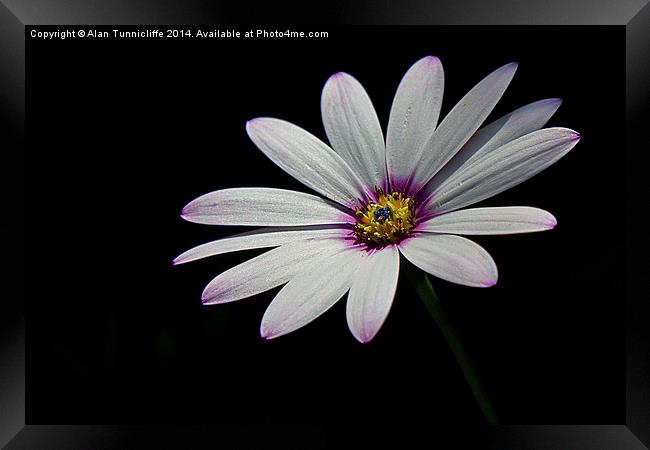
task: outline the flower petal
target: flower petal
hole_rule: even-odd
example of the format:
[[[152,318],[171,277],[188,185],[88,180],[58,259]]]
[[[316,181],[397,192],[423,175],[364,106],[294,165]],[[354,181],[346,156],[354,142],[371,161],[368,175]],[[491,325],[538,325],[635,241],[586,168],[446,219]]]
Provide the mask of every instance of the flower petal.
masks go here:
[[[421,234],[400,243],[400,250],[409,261],[421,269],[437,277],[454,283],[476,287],[490,287],[497,283],[498,273],[496,265],[487,251],[477,244],[470,240],[459,236],[440,234]]]
[[[338,253],[320,262],[304,266],[304,270],[287,284],[277,295],[267,309],[263,317],[260,330],[262,337],[269,339],[281,336],[291,332],[307,324],[319,316],[336,303],[349,289],[353,278],[366,253],[355,249],[348,249],[348,251]]]
[[[419,193],[420,199],[426,199],[450,176],[456,172],[462,170],[473,162],[479,157],[498,148],[515,139],[542,128],[559,107],[562,99],[545,99],[524,106],[502,117],[477,131],[458,152],[427,184]]]
[[[348,296],[346,313],[349,329],[358,341],[366,343],[373,339],[383,324],[391,308],[396,290],[399,272],[399,252],[396,246],[392,245],[368,255],[359,269],[352,283]]]
[[[204,304],[213,304],[230,302],[255,295],[286,283],[299,273],[304,270],[305,265],[322,261],[331,255],[349,249],[349,243],[339,239],[324,239],[293,242],[271,250],[236,266],[220,274],[207,285],[202,294],[202,300]]]
[[[215,191],[199,197],[188,204],[181,213],[181,217],[191,222],[213,225],[274,226],[292,226],[353,223],[354,219],[330,202],[316,196],[295,191],[269,188],[232,188]]]
[[[413,187],[418,190],[443,167],[469,139],[480,126],[490,113],[503,94],[513,77],[517,67],[517,63],[509,63],[496,70],[482,80],[459,101],[443,120],[423,148],[421,157],[415,168],[413,179]]]
[[[424,145],[432,135],[436,127],[441,107],[444,88],[444,74],[441,62],[437,57],[429,56],[418,60],[406,73],[400,83],[392,104],[386,138],[386,155],[388,169],[391,179],[397,189],[402,189],[403,185],[412,174],[421,154]]]
[[[353,207],[355,200],[365,196],[364,185],[347,163],[327,145],[311,134],[299,127],[283,120],[271,118],[257,118],[247,122],[246,128],[250,138],[266,156],[289,174],[307,186],[327,197],[347,207]]]
[[[528,179],[557,161],[576,145],[580,137],[577,132],[564,128],[547,128],[530,133],[506,144],[495,150],[480,156],[468,166],[450,177],[432,194],[431,199],[424,207],[433,214],[446,212],[461,208],[488,198],[506,190]]]
[[[489,207],[485,208],[464,209],[437,216],[419,225],[418,231],[467,235],[494,235],[524,233],[548,230],[554,228],[557,222],[553,215],[546,211],[537,208],[527,207]]]
[[[367,187],[381,187],[385,189],[384,183],[386,178],[385,145],[381,126],[371,100],[361,84],[353,77],[345,73],[340,72],[330,77],[323,90],[321,100],[321,107],[323,122],[329,141],[333,148],[359,176]]]
[[[336,225],[324,226],[281,228],[264,228],[217,240],[200,245],[186,251],[174,259],[174,264],[181,264],[216,255],[232,252],[269,247],[274,247],[298,241],[339,237],[343,238],[351,233],[348,227],[330,228]]]

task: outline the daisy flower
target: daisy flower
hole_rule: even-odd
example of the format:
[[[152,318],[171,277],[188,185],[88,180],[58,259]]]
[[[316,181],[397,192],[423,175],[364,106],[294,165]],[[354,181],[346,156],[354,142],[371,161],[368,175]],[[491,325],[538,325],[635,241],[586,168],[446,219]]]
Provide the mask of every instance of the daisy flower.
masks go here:
[[[304,326],[328,310],[347,293],[346,317],[349,328],[356,339],[364,343],[374,338],[390,311],[398,281],[400,254],[421,270],[447,281],[473,287],[490,287],[498,281],[497,266],[487,251],[465,236],[523,233],[547,230],[557,225],[554,217],[544,210],[523,206],[465,208],[521,183],[557,161],[576,145],[580,134],[567,128],[542,128],[562,102],[558,99],[547,99],[528,104],[481,128],[513,77],[518,64],[506,64],[484,78],[460,100],[438,125],[445,79],[440,59],[430,56],[417,61],[402,78],[392,103],[385,141],[380,123],[370,98],[358,80],[343,72],[330,76],[322,92],[321,113],[329,145],[298,126],[277,118],[256,118],[246,123],[247,133],[258,148],[279,167],[323,197],[294,191],[262,187],[223,189],[203,195],[188,204],[180,214],[185,220],[202,224],[265,227],[195,247],[174,259],[175,265],[228,252],[275,247],[224,272],[212,280],[203,291],[202,302],[207,305],[236,301],[284,285],[269,305],[261,322],[261,336],[268,339],[281,336]]]

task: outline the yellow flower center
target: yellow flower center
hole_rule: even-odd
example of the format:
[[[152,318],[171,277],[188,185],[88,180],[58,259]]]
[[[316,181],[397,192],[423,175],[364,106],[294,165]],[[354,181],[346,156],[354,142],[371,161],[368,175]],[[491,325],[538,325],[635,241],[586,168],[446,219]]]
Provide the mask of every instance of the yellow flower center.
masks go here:
[[[380,247],[399,242],[410,235],[415,225],[415,200],[411,197],[407,197],[403,192],[393,192],[385,195],[382,190],[377,188],[377,202],[372,201],[356,209],[357,222],[354,227],[354,233],[357,239],[356,243],[363,243],[372,248]]]

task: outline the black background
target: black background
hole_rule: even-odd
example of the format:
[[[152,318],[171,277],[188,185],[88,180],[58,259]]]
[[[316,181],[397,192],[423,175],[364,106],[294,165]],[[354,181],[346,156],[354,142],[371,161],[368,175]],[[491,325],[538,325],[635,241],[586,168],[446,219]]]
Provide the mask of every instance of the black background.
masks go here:
[[[358,344],[347,330],[343,302],[300,331],[270,342],[259,338],[259,322],[275,291],[227,305],[201,307],[199,294],[211,277],[258,252],[228,255],[173,268],[170,260],[190,247],[240,230],[184,223],[177,215],[184,204],[207,191],[233,186],[267,186],[306,190],[263,156],[245,136],[244,121],[257,116],[283,117],[324,138],[319,109],[320,91],[328,76],[340,70],[353,74],[367,88],[385,128],[393,94],[403,73],[420,57],[431,54],[441,57],[446,77],[443,115],[482,77],[506,62],[519,61],[519,70],[491,119],[541,98],[562,97],[565,101],[548,125],[567,126],[582,133],[582,141],[566,158],[533,179],[482,204],[539,206],[552,212],[560,223],[554,231],[532,235],[476,238],[495,258],[501,275],[496,288],[475,289],[432,281],[473,355],[504,423],[620,423],[624,421],[623,212],[623,30],[610,28],[424,28],[327,28],[331,37],[321,40],[159,40],[155,41],[77,40],[27,42],[27,262],[28,308],[27,423],[282,422],[376,422],[396,419],[480,422],[482,417],[435,325],[403,282],[386,325],[369,345]]]

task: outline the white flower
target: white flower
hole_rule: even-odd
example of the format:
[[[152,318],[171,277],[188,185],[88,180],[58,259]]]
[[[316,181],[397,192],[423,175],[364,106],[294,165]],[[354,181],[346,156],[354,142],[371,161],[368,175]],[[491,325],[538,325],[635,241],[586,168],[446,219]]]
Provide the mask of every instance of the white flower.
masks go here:
[[[211,192],[196,199],[183,208],[182,217],[191,222],[216,225],[239,225],[268,227],[201,245],[182,254],[173,262],[182,263],[227,252],[270,247],[277,247],[221,273],[208,284],[202,295],[204,305],[235,301],[284,285],[271,303],[262,318],[261,335],[265,338],[278,337],[302,327],[329,309],[349,291],[347,302],[347,321],[352,334],[361,342],[369,342],[382,326],[393,302],[399,273],[400,253],[418,268],[445,280],[469,286],[488,287],[497,283],[497,268],[491,256],[480,246],[461,235],[487,235],[533,232],[554,228],[557,220],[548,212],[530,207],[500,207],[461,209],[493,196],[520,183],[557,161],[579,142],[579,134],[567,128],[542,128],[562,102],[558,99],[542,100],[525,106],[479,129],[511,81],[518,65],[510,63],[491,73],[466,94],[437,126],[444,85],[443,69],[438,57],[425,57],[414,64],[403,77],[392,104],[385,142],[380,123],[368,95],[357,80],[346,73],[337,73],[328,79],[322,94],[322,118],[331,147],[298,126],[275,118],[256,118],[245,124],[251,140],[279,167],[324,197],[274,188],[234,188]]]

